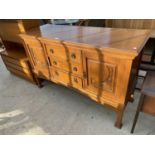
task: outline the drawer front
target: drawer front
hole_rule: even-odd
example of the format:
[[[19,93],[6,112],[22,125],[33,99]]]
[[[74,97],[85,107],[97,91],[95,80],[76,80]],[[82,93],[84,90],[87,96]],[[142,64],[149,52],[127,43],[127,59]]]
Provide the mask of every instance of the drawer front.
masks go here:
[[[82,76],[83,73],[82,68],[82,64],[76,63],[72,63],[74,62],[70,63],[67,61],[62,61],[56,58],[52,58],[51,60],[50,58],[51,64],[52,66],[63,70],[69,72],[70,72],[76,75],[81,76]]]
[[[82,79],[78,77],[74,76],[71,76],[72,84],[72,86],[73,88],[82,89],[83,83],[82,84]]]
[[[25,68],[29,68],[28,64],[26,62],[17,60],[10,57],[5,56],[1,55],[4,62],[7,62],[12,63],[16,65],[21,66]]]
[[[54,68],[52,70],[52,80],[56,81],[68,86],[68,85],[75,88],[80,88],[78,89],[82,88],[82,79],[78,77],[72,75],[67,72],[64,72],[58,69]]]
[[[70,50],[69,51],[69,57],[70,61],[73,61],[81,63],[82,61],[82,50],[77,48],[70,47],[66,49]]]
[[[79,64],[72,63],[71,66],[72,73],[76,75],[83,76],[83,73],[81,65]]]
[[[72,62],[77,62],[81,63],[82,61],[82,53],[80,49],[71,47],[68,47],[59,43],[55,44],[45,43],[42,44],[44,45],[46,50],[49,57],[56,57],[63,60],[68,60],[69,62],[74,61]]]
[[[61,83],[65,85],[70,85],[71,81],[71,75],[66,72],[61,71],[55,68],[52,68],[52,79],[50,80],[55,79],[53,80]]]
[[[67,60],[68,58],[68,54],[63,46],[64,45],[59,45],[45,44],[45,47],[49,57],[55,57],[60,58],[64,60]]]
[[[63,61],[59,60],[56,58],[52,58],[51,60],[50,58],[51,66],[67,71],[69,71],[70,66],[68,62],[67,61]]]
[[[49,71],[47,67],[43,67],[39,66],[41,67],[32,69],[34,74],[35,74],[41,78],[43,78],[44,80],[44,78],[49,80],[50,78]]]

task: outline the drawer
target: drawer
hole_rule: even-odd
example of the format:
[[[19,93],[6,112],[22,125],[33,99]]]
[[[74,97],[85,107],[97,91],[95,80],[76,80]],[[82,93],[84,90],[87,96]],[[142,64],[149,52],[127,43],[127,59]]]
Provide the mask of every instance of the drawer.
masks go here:
[[[65,85],[70,85],[71,83],[71,75],[69,73],[62,71],[59,70],[55,68],[52,68],[52,79],[50,80],[54,79],[53,80],[61,83]]]
[[[63,70],[68,71],[70,70],[70,66],[69,62],[60,60],[56,58],[51,58],[53,59],[50,59],[51,66],[58,68]]]
[[[50,57],[55,57],[60,58],[64,60],[67,60],[68,58],[68,54],[64,46],[63,48],[63,45],[59,45],[45,44],[46,49],[49,56]]]
[[[82,79],[78,77],[74,76],[71,76],[71,80],[72,80],[71,86],[78,89],[81,89],[83,85],[82,83]]]
[[[39,67],[35,67],[33,70],[33,73],[39,77],[44,79],[44,78],[48,80],[50,79],[49,69],[46,67],[42,66],[42,68],[40,65]]]
[[[49,56],[50,57],[56,57],[60,59],[72,61],[81,63],[82,61],[82,59],[81,54],[82,54],[80,49],[76,48],[72,48],[68,47],[70,48],[64,46],[60,44],[59,46],[59,44],[57,45],[53,44],[55,45],[50,44],[52,45],[48,44],[45,44],[46,49]]]
[[[53,68],[52,71],[52,80],[62,83],[62,84],[71,86],[75,88],[80,88],[78,89],[82,88],[82,79],[78,77],[72,75],[67,72],[66,72]]]
[[[29,68],[28,64],[26,62],[17,60],[10,57],[5,56],[1,55],[4,62],[7,62],[12,63],[16,65],[21,66],[25,68]]]
[[[67,61],[63,61],[56,58],[52,58],[51,60],[50,58],[51,64],[52,66],[63,70],[69,72],[70,72],[76,75],[82,76],[83,75],[82,64],[77,63],[73,62],[71,62],[71,63]]]
[[[69,51],[69,57],[70,61],[73,61],[81,63],[82,61],[82,50],[77,48],[71,47],[70,47],[66,49],[70,50]]]

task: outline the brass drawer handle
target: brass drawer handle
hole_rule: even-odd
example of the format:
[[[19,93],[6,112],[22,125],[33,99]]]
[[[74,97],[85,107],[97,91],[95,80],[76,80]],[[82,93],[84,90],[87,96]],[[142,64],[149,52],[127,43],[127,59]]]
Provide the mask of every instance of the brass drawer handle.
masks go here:
[[[73,53],[72,52],[71,57],[72,59],[76,59],[76,55]]]
[[[78,82],[77,78],[74,78],[74,82],[77,83],[78,83]]]
[[[73,71],[77,71],[76,72],[78,71],[77,67],[73,67]]]
[[[59,75],[59,74],[56,70],[55,73],[58,77]]]
[[[54,52],[53,49],[51,47],[50,51],[53,55]]]
[[[57,62],[55,61],[52,62],[54,63],[52,64],[57,65]]]

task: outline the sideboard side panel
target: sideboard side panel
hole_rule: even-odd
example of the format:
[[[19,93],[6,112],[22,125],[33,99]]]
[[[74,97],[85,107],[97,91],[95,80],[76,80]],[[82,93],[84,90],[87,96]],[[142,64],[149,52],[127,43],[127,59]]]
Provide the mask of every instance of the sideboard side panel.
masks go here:
[[[48,67],[48,63],[45,52],[44,51],[39,41],[40,40],[38,40],[34,38],[26,37],[22,37],[24,41],[24,45],[28,56],[33,69],[33,72],[38,76],[42,78],[49,79],[50,79],[50,76]]]

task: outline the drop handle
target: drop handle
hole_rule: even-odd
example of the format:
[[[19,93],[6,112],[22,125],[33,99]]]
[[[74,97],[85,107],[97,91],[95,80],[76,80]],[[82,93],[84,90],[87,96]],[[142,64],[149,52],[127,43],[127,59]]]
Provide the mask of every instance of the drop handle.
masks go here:
[[[53,49],[51,47],[50,51],[53,55],[54,52]]]
[[[57,62],[55,61],[52,62],[54,63],[52,64],[57,65]]]
[[[72,59],[76,59],[76,55],[73,53],[72,52],[71,57]]]
[[[59,74],[56,70],[55,73],[58,77],[59,75]]]
[[[74,78],[74,82],[77,83],[78,83],[78,82],[77,78]]]
[[[73,67],[73,71],[77,71],[78,70],[77,67]]]

